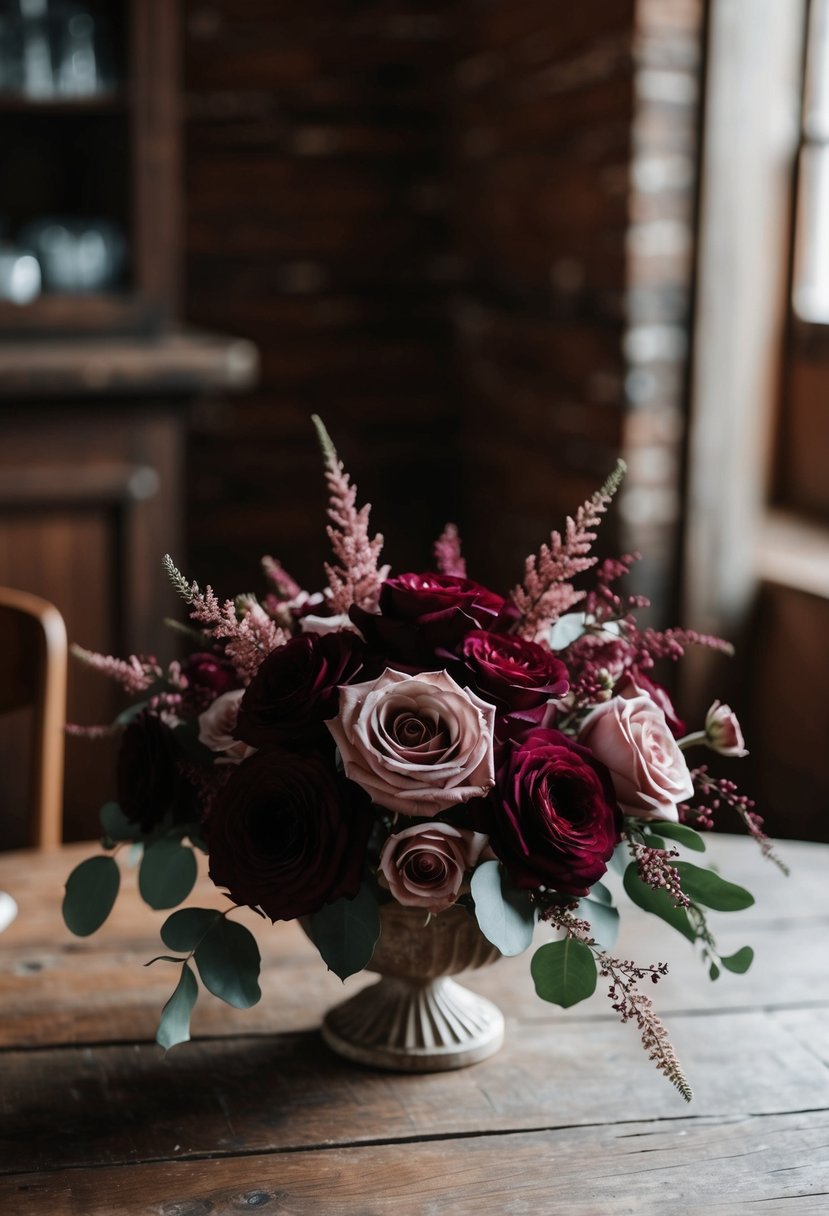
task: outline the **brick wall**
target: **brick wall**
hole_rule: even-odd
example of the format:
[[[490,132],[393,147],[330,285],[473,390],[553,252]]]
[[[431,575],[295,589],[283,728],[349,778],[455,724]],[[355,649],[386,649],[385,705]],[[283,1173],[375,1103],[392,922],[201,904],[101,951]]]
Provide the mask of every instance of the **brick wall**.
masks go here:
[[[664,608],[672,593],[690,259],[671,224],[693,219],[696,100],[692,89],[671,91],[665,73],[697,74],[702,0],[585,0],[572,7],[543,0],[351,0],[188,0],[186,29],[187,311],[192,322],[252,338],[262,351],[263,377],[255,394],[203,415],[190,446],[190,550],[194,576],[228,590],[251,585],[260,553],[275,552],[302,580],[318,583],[325,499],[309,414],[322,414],[387,540],[387,553],[397,569],[428,566],[432,540],[448,517],[458,520],[474,574],[503,588],[520,576],[522,557],[597,487],[623,453],[632,469],[608,542],[656,546],[642,577]]]

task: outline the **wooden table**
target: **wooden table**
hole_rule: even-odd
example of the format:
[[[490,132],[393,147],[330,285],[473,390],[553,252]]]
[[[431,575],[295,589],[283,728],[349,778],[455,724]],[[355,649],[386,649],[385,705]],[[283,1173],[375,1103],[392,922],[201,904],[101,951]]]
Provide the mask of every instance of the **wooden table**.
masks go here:
[[[263,1001],[251,1011],[234,1011],[202,993],[193,1019],[194,1040],[165,1056],[153,1041],[159,1011],[177,977],[170,965],[141,966],[161,950],[156,930],[165,917],[140,905],[131,871],[110,922],[93,939],[74,939],[62,926],[59,909],[65,875],[93,847],[72,845],[56,855],[0,854],[0,887],[15,896],[21,913],[0,941],[0,1213],[196,1216],[245,1211],[344,1216],[422,1216],[467,1213],[622,1216],[626,1213],[825,1216],[829,1208],[829,846],[783,842],[779,848],[793,869],[788,881],[763,859],[749,840],[719,836],[709,842],[709,857],[758,896],[749,912],[712,917],[724,953],[750,942],[758,954],[751,972],[710,983],[691,947],[658,920],[633,912],[618,951],[643,962],[672,959],[671,975],[652,991],[696,1094],[689,1107],[647,1060],[632,1025],[621,1026],[601,993],[565,1014],[534,997],[526,956],[502,961],[464,981],[498,1001],[507,1015],[507,1045],[489,1061],[452,1073],[402,1077],[361,1069],[331,1055],[317,1032],[321,1014],[343,991],[294,924],[272,927],[250,915],[263,951]],[[205,880],[190,902],[223,904]],[[347,991],[372,980],[363,974],[348,981]]]

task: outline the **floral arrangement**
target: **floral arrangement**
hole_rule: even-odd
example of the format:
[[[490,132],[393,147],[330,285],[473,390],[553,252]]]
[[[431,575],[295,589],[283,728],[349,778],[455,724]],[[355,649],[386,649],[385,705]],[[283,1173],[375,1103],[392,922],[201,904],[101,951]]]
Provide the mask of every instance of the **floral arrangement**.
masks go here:
[[[182,628],[194,651],[164,670],[152,659],[134,656],[125,661],[77,649],[76,655],[120,682],[136,701],[109,728],[71,728],[80,734],[119,731],[118,799],[101,810],[104,853],[82,862],[67,880],[63,917],[73,933],[90,934],[106,919],[118,893],[117,851],[125,846],[140,860],[139,890],[151,908],[174,908],[188,897],[198,874],[194,849],[208,853],[210,878],[233,902],[227,910],[181,908],[168,917],[160,934],[181,977],[161,1016],[157,1040],[165,1048],[186,1040],[199,985],[237,1007],[259,1000],[259,950],[252,934],[228,914],[246,905],[272,921],[302,918],[326,965],[343,978],[366,967],[381,933],[381,905],[391,900],[433,917],[461,904],[504,955],[529,949],[540,921],[552,931],[529,964],[539,997],[566,1008],[592,995],[601,976],[620,1019],[635,1022],[650,1058],[688,1100],[692,1094],[664,1028],[640,984],[666,974],[666,964],[640,966],[612,955],[620,913],[603,878],[611,864],[620,870],[628,899],[666,921],[698,948],[711,976],[748,969],[752,950],[719,955],[705,910],[739,910],[754,902],[748,891],[681,857],[678,849],[704,852],[703,830],[723,811],[737,815],[772,860],[777,861],[751,802],[701,764],[690,767],[685,753],[703,747],[733,758],[746,754],[739,723],[729,707],[714,701],[701,730],[688,732],[652,671],[659,660],[677,660],[692,643],[729,650],[724,642],[689,631],[640,628],[635,615],[647,602],[615,589],[635,558],[598,561],[592,550],[601,521],[625,471],[621,462],[607,482],[525,565],[522,582],[504,597],[468,578],[456,526],[449,524],[434,546],[435,572],[392,574],[380,562],[381,545],[323,425],[316,417],[330,496],[328,533],[333,553],[322,592],[307,593],[270,556],[262,561],[267,593],[222,602],[164,561],[174,587],[188,605],[191,626]]]

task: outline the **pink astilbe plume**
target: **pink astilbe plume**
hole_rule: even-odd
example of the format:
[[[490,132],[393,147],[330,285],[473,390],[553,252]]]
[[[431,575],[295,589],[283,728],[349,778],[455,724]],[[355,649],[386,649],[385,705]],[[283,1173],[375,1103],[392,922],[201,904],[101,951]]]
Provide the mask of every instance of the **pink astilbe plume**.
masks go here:
[[[128,694],[135,695],[145,691],[155,683],[162,675],[162,670],[154,658],[147,658],[131,655],[127,661],[87,650],[74,643],[71,647],[71,653],[84,664],[116,680]]]
[[[446,524],[443,531],[434,544],[434,555],[437,570],[442,574],[453,577],[465,578],[467,574],[466,562],[462,555],[460,536],[456,525],[450,522]]]
[[[295,600],[303,594],[303,590],[300,586],[288,573],[277,560],[267,554],[261,558],[261,568],[275,595],[282,601],[288,601]]]
[[[515,586],[510,597],[521,615],[515,630],[520,636],[535,641],[545,641],[550,628],[560,616],[584,598],[585,592],[576,590],[570,580],[595,564],[597,560],[590,552],[597,535],[596,531],[624,475],[625,465],[620,459],[613,472],[601,488],[579,508],[575,516],[567,518],[564,537],[556,531],[552,531],[550,545],[542,545],[537,555],[531,555],[526,559],[523,585]]]
[[[384,542],[381,533],[369,540],[368,527],[370,503],[356,509],[356,487],[351,484],[324,425],[317,415],[313,419],[324,456],[326,479],[330,495],[328,513],[331,522],[326,529],[337,564],[324,563],[330,591],[329,607],[333,614],[347,613],[352,604],[371,612],[377,609],[380,587],[388,573],[388,566],[379,567],[377,562]]]
[[[252,678],[267,655],[288,640],[288,636],[282,628],[274,622],[253,597],[241,597],[239,601],[227,600],[222,604],[209,585],[203,593],[196,582],[189,583],[178,570],[169,555],[165,555],[164,565],[176,591],[190,606],[190,618],[200,625],[207,636],[225,642],[225,655],[234,666],[240,678],[247,683]]]

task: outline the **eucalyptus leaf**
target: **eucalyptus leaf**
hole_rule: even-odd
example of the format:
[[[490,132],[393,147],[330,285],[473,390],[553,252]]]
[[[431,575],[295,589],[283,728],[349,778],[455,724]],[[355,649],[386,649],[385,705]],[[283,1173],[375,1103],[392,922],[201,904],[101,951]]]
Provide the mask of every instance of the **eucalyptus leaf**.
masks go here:
[[[711,870],[704,869],[688,862],[676,861],[675,866],[679,875],[683,891],[694,901],[708,908],[718,911],[735,911],[744,909],[754,904],[754,897],[746,889],[725,880]]]
[[[612,891],[606,886],[598,880],[589,890],[586,898],[609,906],[613,906],[614,900]]]
[[[500,863],[494,860],[484,862],[475,869],[471,882],[471,892],[478,924],[485,937],[498,948],[502,955],[511,956],[520,954],[532,944],[535,922],[535,909],[527,894],[514,885]]]
[[[597,972],[595,960],[589,947],[577,940],[569,938],[562,941],[545,944],[536,951],[531,961],[531,972],[537,993],[542,999],[567,1009],[592,995],[596,988]]]
[[[324,906],[310,917],[310,930],[312,938],[324,962],[342,980],[364,969],[370,960],[380,935],[381,926],[379,909],[375,896],[364,884],[354,899],[340,898]]]
[[[153,909],[164,909],[177,906],[188,896],[194,885],[197,875],[197,863],[193,850],[174,839],[160,838],[146,846],[139,872],[138,884],[140,893],[145,902]]]
[[[160,931],[162,940],[170,949],[188,953],[195,949],[202,938],[221,917],[221,913],[214,909],[186,908],[173,913],[164,923]]]
[[[706,846],[704,839],[697,831],[687,825],[670,822],[660,822],[655,825],[660,835],[687,848],[697,852],[705,852]]]
[[[709,967],[709,977],[713,982],[718,978],[720,974],[720,970],[718,966],[712,961]]]
[[[119,804],[115,802],[108,802],[100,809],[100,820],[102,831],[106,839],[114,843],[133,840],[141,832],[138,825],[129,821],[124,814]]]
[[[723,967],[732,972],[738,974],[743,974],[748,971],[753,961],[754,953],[752,947],[746,946],[736,951],[733,955],[726,957],[721,957],[720,962]]]
[[[185,962],[182,967],[182,972],[177,986],[170,998],[163,1008],[155,1040],[165,1051],[180,1043],[190,1040],[190,1018],[198,996],[198,985],[189,964]]]
[[[258,982],[261,962],[259,949],[255,938],[245,926],[221,917],[204,936],[196,947],[194,957],[202,982],[210,992],[235,1008],[247,1008],[257,1003],[262,995]]]
[[[622,877],[625,873],[629,863],[629,857],[628,848],[626,842],[622,841],[615,849],[608,863],[608,868],[613,870]]]
[[[67,879],[62,909],[64,921],[71,932],[78,936],[87,936],[93,933],[104,923],[112,909],[120,887],[120,872],[117,864],[111,856],[99,855],[85,860],[74,869]]]
[[[580,898],[576,914],[577,916],[588,921],[591,928],[592,935],[602,949],[609,951],[614,947],[618,936],[620,925],[620,916],[617,908],[609,903],[592,898],[592,892],[590,897]]]
[[[631,863],[626,869],[623,881],[624,889],[633,902],[646,911],[658,916],[692,942],[696,941],[697,934],[684,908],[675,906],[672,897],[663,889],[654,889],[640,879],[635,863]]]

